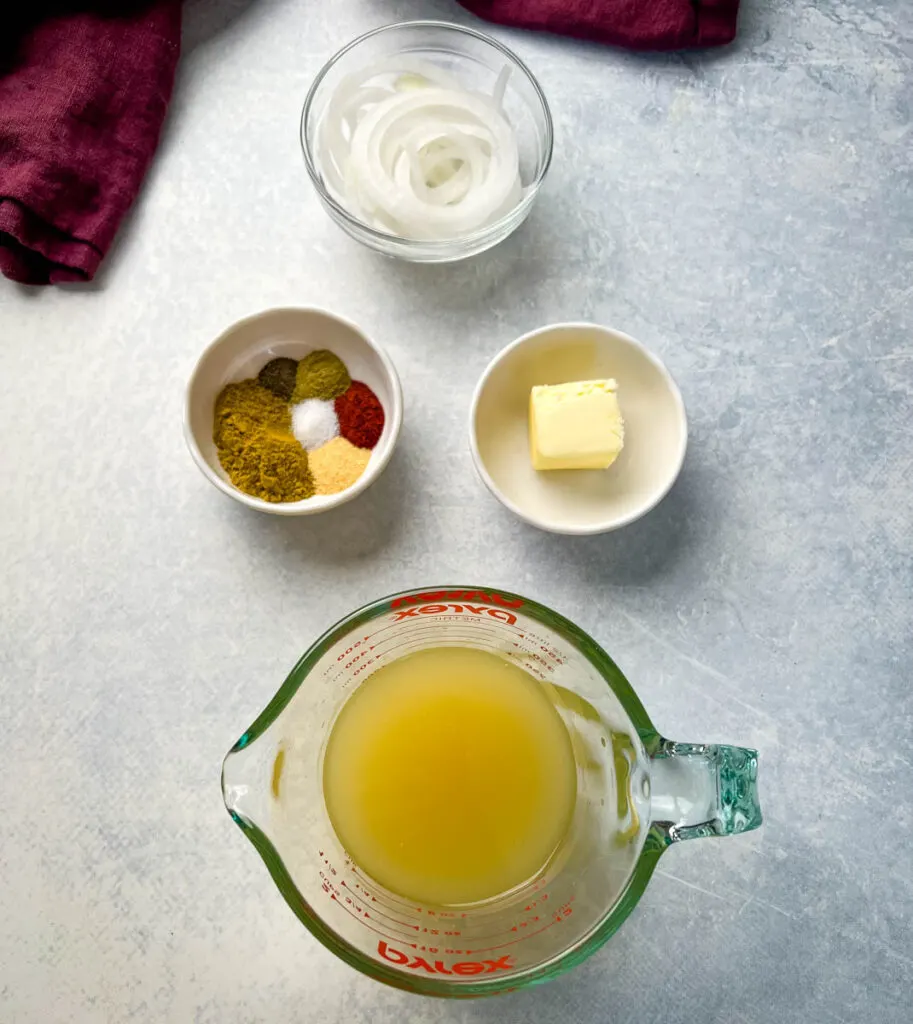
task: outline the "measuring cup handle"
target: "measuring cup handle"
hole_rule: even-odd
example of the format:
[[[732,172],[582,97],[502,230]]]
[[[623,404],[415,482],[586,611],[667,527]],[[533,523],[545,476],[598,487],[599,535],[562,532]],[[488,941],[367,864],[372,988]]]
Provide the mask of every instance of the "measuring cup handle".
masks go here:
[[[681,743],[663,739],[651,755],[651,810],[654,830],[659,832],[667,843],[708,836],[728,836],[750,831],[760,826],[762,819],[757,790],[758,756],[755,750],[733,746]]]

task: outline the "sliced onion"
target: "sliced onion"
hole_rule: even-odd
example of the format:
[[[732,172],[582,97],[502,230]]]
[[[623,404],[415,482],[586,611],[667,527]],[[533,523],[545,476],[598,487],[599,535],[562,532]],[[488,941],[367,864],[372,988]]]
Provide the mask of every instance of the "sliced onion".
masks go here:
[[[499,74],[494,87],[492,99],[495,107],[501,112],[503,109],[503,102],[508,82],[511,72],[511,66],[505,65]]]
[[[511,68],[505,67],[499,75],[491,98],[461,89],[446,71],[413,58],[388,59],[342,80],[333,95],[318,129],[317,153],[323,180],[333,195],[357,217],[380,230],[410,238],[426,240],[455,239],[484,227],[508,213],[523,197],[516,136],[501,109]]]

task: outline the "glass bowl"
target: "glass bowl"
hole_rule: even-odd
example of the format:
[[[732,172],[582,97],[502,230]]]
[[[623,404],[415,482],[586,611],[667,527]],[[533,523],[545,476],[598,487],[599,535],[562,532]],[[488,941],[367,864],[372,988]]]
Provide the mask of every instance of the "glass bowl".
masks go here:
[[[416,21],[385,26],[364,34],[336,53],[319,72],[305,99],[300,126],[300,138],[306,167],[320,200],[330,217],[354,239],[383,254],[414,262],[443,263],[459,260],[485,251],[508,237],[527,217],[550,164],[553,146],[553,123],[546,99],[534,75],[513,52],[482,32],[440,21]],[[426,241],[393,235],[367,224],[338,201],[327,187],[316,151],[317,132],[329,102],[343,78],[376,62],[403,55],[437,65],[451,74],[467,89],[491,95],[505,65],[511,67],[503,102],[504,114],[517,135],[523,197],[506,215],[476,231],[453,239]]]

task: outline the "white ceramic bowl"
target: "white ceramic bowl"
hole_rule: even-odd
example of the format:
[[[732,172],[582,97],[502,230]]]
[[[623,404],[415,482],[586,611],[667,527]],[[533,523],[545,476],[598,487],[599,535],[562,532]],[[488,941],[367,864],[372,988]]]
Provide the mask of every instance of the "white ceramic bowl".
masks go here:
[[[681,469],[687,444],[687,420],[680,391],[662,362],[632,337],[610,328],[584,323],[566,323],[544,327],[524,335],[502,350],[487,367],[474,392],[470,415],[470,443],[475,466],[484,484],[503,504],[523,520],[543,530],[567,534],[593,534],[615,530],[643,516],[667,494]],[[529,394],[533,386],[615,377],[625,429],[625,445],[616,462],[607,470],[534,471],[531,464],[528,431]]]
[[[279,515],[306,515],[322,512],[348,502],[366,489],[380,475],[391,456],[401,427],[403,402],[400,380],[391,359],[354,324],[329,312],[311,308],[271,309],[233,324],[204,350],[185,389],[184,434],[190,452],[201,471],[218,489],[251,508]],[[271,503],[237,490],[221,467],[212,436],[215,399],[227,383],[254,377],[268,360],[281,356],[299,359],[314,350],[325,348],[335,353],[346,365],[353,380],[361,380],[375,392],[385,411],[384,431],[362,476],[349,488],[334,495],[316,496],[299,502]]]

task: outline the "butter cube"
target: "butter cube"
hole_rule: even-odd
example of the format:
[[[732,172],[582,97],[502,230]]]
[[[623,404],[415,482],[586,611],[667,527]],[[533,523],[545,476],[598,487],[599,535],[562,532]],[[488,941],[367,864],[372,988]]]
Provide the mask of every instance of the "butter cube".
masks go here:
[[[616,380],[608,379],[533,387],[530,394],[529,429],[532,465],[535,470],[579,469],[606,469],[615,461],[624,446],[624,425],[618,403]]]

